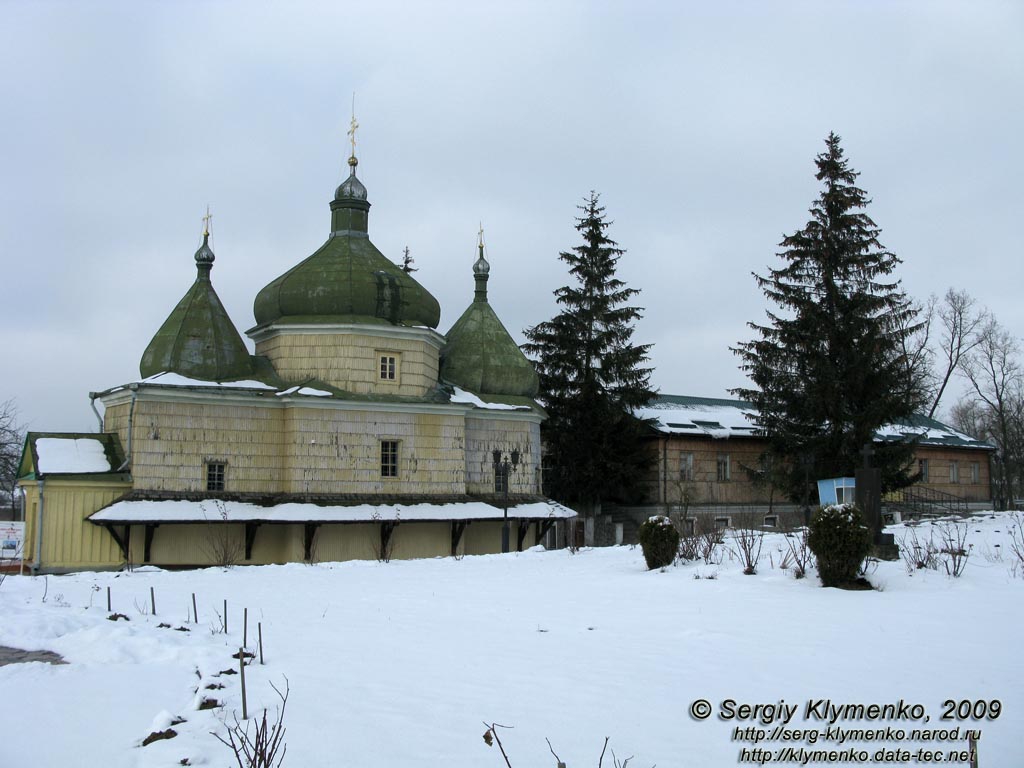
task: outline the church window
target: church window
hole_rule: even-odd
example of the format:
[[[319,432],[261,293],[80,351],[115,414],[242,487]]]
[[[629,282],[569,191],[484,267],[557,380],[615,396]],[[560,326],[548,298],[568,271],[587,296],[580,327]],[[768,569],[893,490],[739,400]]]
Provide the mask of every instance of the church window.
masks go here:
[[[684,452],[680,454],[680,480],[686,482],[694,480],[694,454],[691,452]]]
[[[379,355],[380,373],[380,379],[386,381],[397,381],[398,360],[396,355],[384,354]]]
[[[494,489],[496,494],[503,494],[507,492],[509,487],[508,484],[509,479],[508,474],[504,467],[500,467],[495,470],[494,483]]]
[[[382,440],[380,444],[381,477],[386,478],[398,478],[398,451],[399,441],[395,440]]]
[[[731,479],[730,454],[718,454],[717,459],[717,478],[718,482],[726,482]]]
[[[222,462],[208,462],[206,466],[206,491],[225,491],[225,486],[226,464]]]

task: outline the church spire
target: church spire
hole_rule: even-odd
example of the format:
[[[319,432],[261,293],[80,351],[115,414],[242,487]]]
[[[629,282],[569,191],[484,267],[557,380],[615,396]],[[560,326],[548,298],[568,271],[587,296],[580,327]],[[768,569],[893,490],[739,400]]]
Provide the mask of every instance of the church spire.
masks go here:
[[[483,228],[481,223],[478,235],[478,257],[473,267],[475,286],[474,302],[480,302],[487,303],[487,284],[489,277],[490,266],[484,255],[484,243]]]

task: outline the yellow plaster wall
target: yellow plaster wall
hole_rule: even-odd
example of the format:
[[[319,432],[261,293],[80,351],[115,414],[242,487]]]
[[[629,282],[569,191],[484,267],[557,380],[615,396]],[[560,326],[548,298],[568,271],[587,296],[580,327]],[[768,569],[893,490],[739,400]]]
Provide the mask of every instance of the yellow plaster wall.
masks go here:
[[[226,461],[226,490],[232,492],[271,493],[281,491],[284,476],[283,443],[283,410],[278,408],[263,408],[241,404],[207,404],[184,401],[160,401],[140,397],[135,404],[131,450],[133,455],[131,469],[136,489],[168,491],[206,491],[206,462],[211,461]],[[122,439],[122,444],[127,452],[127,442]]]
[[[82,569],[117,566],[124,562],[120,550],[107,531],[86,521],[87,517],[130,490],[130,484],[122,482],[62,479],[46,479],[44,486],[42,569]],[[38,484],[32,482],[23,484],[26,492],[26,514],[25,561],[34,561],[39,503]]]
[[[430,342],[413,338],[392,338],[370,334],[338,333],[334,334],[277,334],[256,343],[256,354],[268,357],[281,377],[288,382],[299,384],[314,378],[354,394],[389,394],[407,396],[424,396],[438,384],[439,350]],[[379,373],[379,354],[392,354],[400,357],[397,382],[381,381]]]
[[[492,452],[496,449],[501,450],[503,456],[509,456],[513,448],[520,451],[520,464],[517,470],[510,474],[509,494],[534,494],[540,492],[540,428],[538,424],[519,420],[505,420],[495,417],[482,418],[467,415],[465,422],[466,446],[465,455],[466,477],[466,491],[472,494],[494,494],[495,484]]]
[[[402,412],[337,410],[307,408],[287,410],[286,422],[287,442],[285,452],[287,457],[285,487],[286,492],[309,494],[352,493],[371,494],[461,494],[465,491],[464,421],[459,413],[449,415]],[[380,441],[399,440],[398,478],[381,478]]]

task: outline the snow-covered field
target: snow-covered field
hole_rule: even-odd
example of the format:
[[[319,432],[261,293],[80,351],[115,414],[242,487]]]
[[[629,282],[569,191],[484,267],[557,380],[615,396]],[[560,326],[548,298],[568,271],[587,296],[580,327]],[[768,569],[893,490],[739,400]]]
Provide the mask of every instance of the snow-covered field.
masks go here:
[[[291,686],[285,720],[288,766],[504,766],[501,753],[484,742],[485,721],[514,727],[497,730],[514,768],[555,765],[545,737],[568,767],[597,766],[605,736],[611,737],[603,765],[634,755],[634,768],[737,765],[741,748],[849,749],[834,742],[734,742],[736,726],[772,729],[782,721],[723,720],[720,715],[757,702],[799,706],[786,727],[825,731],[829,722],[806,717],[807,702],[922,705],[931,721],[840,719],[845,728],[976,728],[982,732],[979,753],[982,768],[1024,766],[1024,578],[1010,574],[1009,516],[985,514],[963,524],[973,550],[961,579],[927,569],[908,575],[903,562],[881,563],[870,577],[876,591],[823,590],[814,577],[798,581],[779,568],[782,536],[766,536],[758,575],[744,576],[735,559],[646,571],[640,550],[626,547],[382,563],[362,562],[165,572],[154,570],[41,578],[10,576],[0,587],[0,645],[57,651],[68,664],[26,663],[0,667],[0,766],[231,766],[235,758],[210,734],[241,707],[239,675],[216,675],[238,666],[243,607],[249,610],[249,649],[255,649],[256,622],[262,623],[266,664],[247,667],[249,713],[278,704],[270,684]],[[946,701],[1000,700],[998,719],[941,721]],[[176,738],[139,746],[149,732],[166,729],[174,717]],[[713,715],[703,722],[689,715],[695,699],[711,701]],[[107,620],[106,589],[110,586],[114,610],[131,620]],[[870,751],[908,746],[889,741],[854,745]],[[218,613],[227,599],[230,631],[222,633]],[[223,708],[197,710],[204,697],[219,699]],[[192,592],[199,605],[199,624],[190,623]],[[931,741],[928,748],[961,748],[963,743]],[[157,616],[149,613],[150,587],[156,595]]]

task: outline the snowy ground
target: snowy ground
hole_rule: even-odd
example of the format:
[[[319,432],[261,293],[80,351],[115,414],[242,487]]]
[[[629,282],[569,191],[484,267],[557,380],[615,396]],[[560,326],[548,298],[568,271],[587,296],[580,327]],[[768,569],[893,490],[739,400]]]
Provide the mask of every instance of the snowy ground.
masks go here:
[[[363,562],[164,572],[154,570],[41,578],[10,576],[0,587],[0,645],[56,651],[70,663],[59,666],[31,662],[0,667],[0,766],[231,766],[234,758],[210,733],[241,707],[238,675],[216,675],[238,666],[232,655],[242,642],[242,608],[249,608],[249,648],[255,647],[256,621],[263,624],[266,664],[247,667],[250,713],[277,701],[270,684],[291,685],[285,720],[288,766],[504,766],[501,754],[482,740],[485,720],[515,727],[498,731],[513,767],[555,766],[545,736],[568,767],[596,766],[605,736],[611,737],[604,766],[634,754],[633,768],[737,765],[741,748],[850,748],[833,742],[747,743],[732,740],[733,728],[780,724],[720,719],[724,701],[800,705],[787,727],[824,731],[828,724],[804,717],[808,700],[829,699],[834,703],[922,704],[931,722],[840,720],[841,727],[971,727],[981,730],[980,766],[994,768],[1024,765],[1024,655],[1020,651],[1024,578],[1010,574],[1009,517],[986,515],[965,523],[972,554],[961,579],[927,569],[908,575],[903,562],[881,563],[870,577],[877,591],[823,590],[815,578],[798,580],[778,568],[782,536],[767,536],[758,575],[744,576],[735,559],[646,572],[640,550],[627,547],[383,563]],[[945,700],[1000,700],[998,720],[941,721]],[[177,737],[141,747],[142,738],[181,717]],[[689,715],[691,703],[704,697],[713,704],[712,718],[700,722]],[[114,609],[131,620],[107,621],[106,588],[111,586]],[[206,695],[221,700],[223,708],[200,711],[196,707]],[[906,741],[854,745],[868,749],[908,747]],[[229,602],[229,633],[219,629],[223,599]],[[193,591],[199,604],[199,624],[188,623]],[[150,587],[156,594],[157,616],[149,615]],[[933,740],[929,748],[962,747]]]

